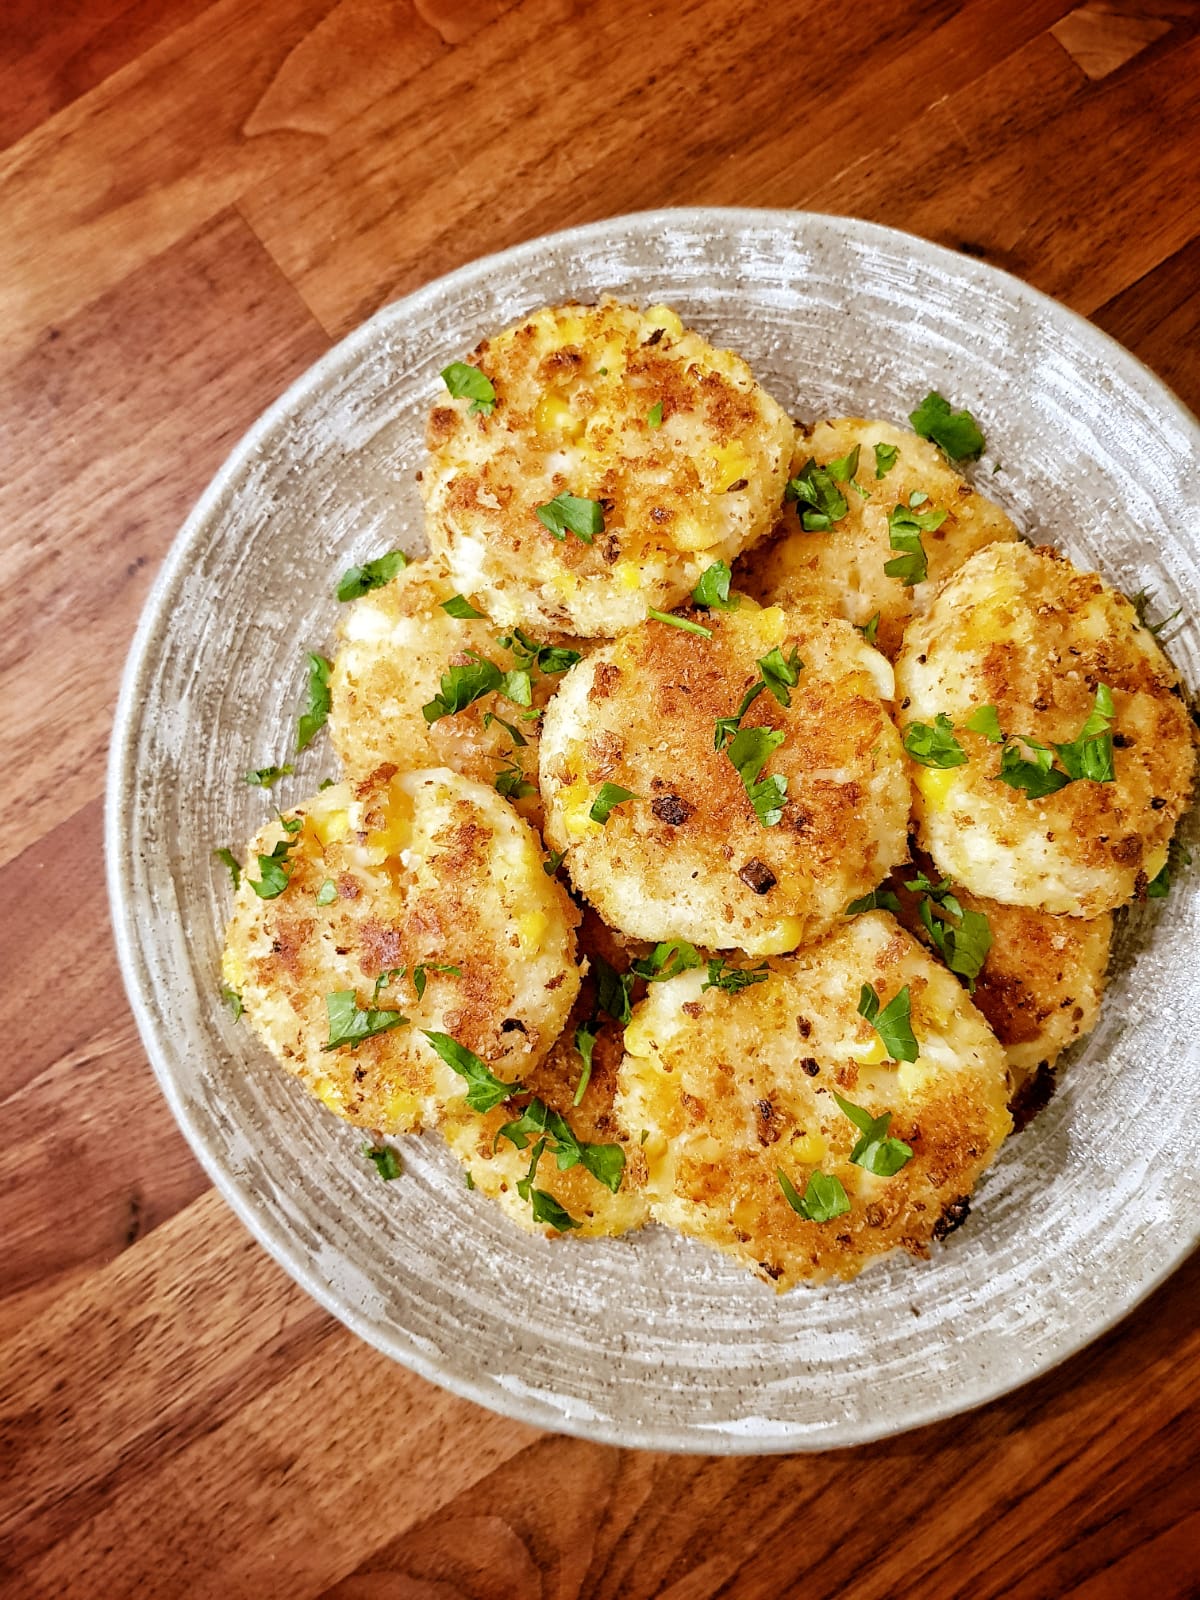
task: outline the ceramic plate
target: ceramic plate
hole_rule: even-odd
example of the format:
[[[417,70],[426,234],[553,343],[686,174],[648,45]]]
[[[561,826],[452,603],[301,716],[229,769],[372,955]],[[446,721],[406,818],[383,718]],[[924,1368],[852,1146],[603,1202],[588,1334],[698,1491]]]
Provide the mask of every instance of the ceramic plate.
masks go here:
[[[1200,676],[1196,422],[1151,373],[1091,325],[1010,277],[911,237],[858,221],[785,212],[695,209],[632,215],[544,238],[464,268],[385,308],[304,375],[239,444],[181,531],[148,602],[123,683],[112,754],[106,836],[119,954],[144,1042],[171,1107],[212,1179],[257,1238],[316,1299],[372,1344],[426,1377],[514,1418],[615,1443],[706,1452],[783,1451],[849,1445],[941,1418],[1000,1394],[1062,1360],[1127,1312],[1194,1247],[1199,1213],[1200,1042],[1199,901],[1192,874],[1166,900],[1119,918],[1112,981],[1098,1030],[1071,1063],[1057,1098],[1029,1130],[1011,1140],[980,1186],[971,1219],[928,1263],[888,1260],[854,1283],[777,1295],[729,1260],[656,1227],[627,1240],[555,1243],[523,1234],[463,1183],[461,1168],[435,1135],[408,1141],[404,1180],[384,1185],[359,1155],[363,1135],[338,1122],[273,1063],[219,1002],[219,954],[230,889],[213,847],[240,847],[276,803],[301,799],[335,764],[325,735],[270,798],[240,781],[244,770],[289,757],[307,649],[329,650],[338,611],[332,584],[346,566],[388,547],[424,548],[418,488],[424,420],[444,365],[533,307],[608,292],[644,304],[667,301],[709,339],[744,354],[762,383],[799,418],[865,413],[900,422],[931,387],[974,410],[988,439],[973,477],[1035,541],[1051,541],[1128,592],[1149,588],[1163,613],[1181,606],[1188,621],[1170,648],[1194,689]]]

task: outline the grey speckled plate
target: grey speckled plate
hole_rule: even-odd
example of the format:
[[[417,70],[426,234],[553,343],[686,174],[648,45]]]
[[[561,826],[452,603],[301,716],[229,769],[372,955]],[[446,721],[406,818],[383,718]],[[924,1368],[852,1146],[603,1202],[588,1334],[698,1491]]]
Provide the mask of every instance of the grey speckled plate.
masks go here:
[[[1172,647],[1193,689],[1200,677],[1197,424],[1146,368],[1089,324],[1012,278],[908,236],[857,221],[782,212],[695,209],[636,215],[569,231],[466,267],[381,311],[301,378],[240,443],[183,528],[147,604],[124,680],[111,759],[107,827],[110,886],[121,961],[143,1039],[168,1100],[207,1171],[252,1232],[315,1298],[382,1351],[460,1394],[531,1423],[621,1444],[710,1452],[786,1451],[848,1445],[944,1417],[1002,1393],[1065,1358],[1130,1309],[1194,1247],[1199,1214],[1200,1038],[1196,1029],[1200,903],[1193,880],[1121,921],[1104,1017],[1045,1115],[1007,1147],[979,1189],[973,1216],[929,1264],[889,1260],[853,1284],[777,1296],[733,1263],[657,1228],[629,1240],[554,1243],[522,1234],[462,1182],[461,1169],[434,1135],[409,1141],[405,1179],[384,1186],[357,1154],[362,1138],[305,1096],[228,1017],[218,998],[219,953],[229,887],[212,847],[245,840],[271,807],[306,794],[333,764],[323,739],[271,799],[239,781],[243,770],[289,757],[305,649],[330,645],[337,609],[331,585],[344,566],[398,542],[415,552],[423,543],[416,483],[424,421],[441,366],[532,307],[607,291],[645,304],[667,300],[710,339],[742,352],[765,385],[799,417],[865,412],[900,421],[931,386],[975,410],[989,442],[974,477],[1031,535],[1191,619]]]

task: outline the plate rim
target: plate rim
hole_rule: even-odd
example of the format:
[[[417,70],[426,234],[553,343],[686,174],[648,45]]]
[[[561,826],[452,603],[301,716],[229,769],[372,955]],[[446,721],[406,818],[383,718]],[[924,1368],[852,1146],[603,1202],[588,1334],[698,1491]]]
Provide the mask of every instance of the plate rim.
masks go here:
[[[104,856],[110,916],[120,972],[143,1049],[178,1127],[213,1186],[254,1239],[313,1300],[371,1347],[438,1387],[516,1422],[612,1446],[711,1456],[804,1454],[860,1445],[912,1432],[990,1404],[1058,1368],[1129,1317],[1200,1246],[1200,1217],[1112,1315],[1091,1326],[1082,1338],[1065,1337],[1052,1357],[996,1386],[984,1383],[914,1410],[902,1420],[833,1421],[817,1435],[797,1424],[772,1424],[772,1432],[734,1432],[710,1425],[621,1423],[552,1410],[539,1398],[449,1369],[411,1343],[403,1348],[350,1304],[310,1264],[288,1228],[229,1171],[190,1116],[158,1040],[132,932],[136,919],[126,878],[133,810],[131,774],[141,685],[152,664],[151,652],[165,606],[193,542],[260,441],[376,334],[380,322],[420,310],[427,299],[537,256],[552,245],[567,249],[605,238],[614,229],[660,229],[673,224],[735,233],[749,226],[799,232],[811,227],[854,241],[900,243],[915,256],[968,276],[1012,302],[1016,298],[1074,326],[1075,333],[1116,367],[1123,366],[1173,412],[1200,455],[1200,420],[1150,367],[1089,319],[1005,269],[903,230],[847,215],[773,208],[696,206],[654,208],[610,216],[529,239],[463,264],[380,306],[303,370],[238,438],[176,532],[143,604],[124,666],[111,731],[104,792]]]

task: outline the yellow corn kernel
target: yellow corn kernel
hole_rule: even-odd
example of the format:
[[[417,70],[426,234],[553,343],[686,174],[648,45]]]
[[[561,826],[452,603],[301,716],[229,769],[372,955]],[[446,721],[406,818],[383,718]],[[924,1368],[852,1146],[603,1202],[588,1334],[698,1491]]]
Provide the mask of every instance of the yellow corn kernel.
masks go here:
[[[699,551],[709,549],[723,538],[723,530],[714,522],[706,524],[697,518],[686,514],[680,514],[671,525],[669,535],[672,542],[678,549],[688,551]]]
[[[809,1132],[793,1138],[789,1151],[790,1156],[794,1161],[809,1165],[818,1165],[826,1155],[828,1147],[820,1132]]]
[[[585,779],[581,778],[560,790],[559,801],[562,808],[563,823],[567,833],[577,838],[601,831],[601,825],[592,819],[589,814],[593,799],[590,788]]]
[[[779,606],[768,606],[748,613],[743,620],[739,614],[739,620],[745,625],[758,645],[765,649],[782,644],[787,632],[787,620],[784,612]]]
[[[637,591],[641,586],[642,578],[640,569],[636,563],[629,561],[621,561],[613,568],[619,588],[628,591]]]
[[[734,483],[749,477],[751,469],[750,460],[742,441],[736,440],[728,445],[719,446],[714,450],[712,460],[712,472],[709,485],[712,490],[719,493],[727,491]]]
[[[225,983],[235,990],[239,990],[249,977],[248,971],[237,954],[230,947],[226,947],[223,954],[222,963],[222,973]]]
[[[543,435],[560,433],[572,438],[577,438],[584,432],[585,419],[576,416],[565,398],[553,392],[546,392],[538,401],[534,414],[534,422],[537,432]]]
[[[523,914],[517,920],[516,926],[521,953],[527,956],[535,954],[540,950],[544,934],[548,926],[548,918],[543,912],[534,910]]]
[[[368,863],[377,865],[390,858],[396,858],[411,843],[413,812],[411,798],[394,781],[389,784],[384,808],[386,817],[383,826],[367,833],[365,844]]]
[[[651,1058],[656,1052],[655,1042],[647,1025],[643,1020],[634,1018],[626,1027],[624,1035],[624,1048],[628,1054],[644,1058]]]
[[[1161,846],[1150,853],[1146,858],[1144,864],[1144,870],[1148,880],[1153,880],[1167,864],[1169,851],[1166,846]]]
[[[385,1103],[387,1121],[400,1126],[410,1126],[421,1119],[424,1109],[419,1098],[411,1092],[400,1090],[395,1090],[387,1096]],[[461,1085],[461,1080],[455,1078],[454,1083]],[[447,1067],[447,1074],[453,1076]]]
[[[919,766],[915,773],[915,782],[921,794],[932,811],[940,811],[945,809],[958,782],[958,770],[948,768],[942,769]]]
[[[649,325],[652,329],[661,327],[673,338],[679,338],[683,332],[683,324],[677,313],[667,306],[655,305],[643,313],[643,322]]]
[[[320,1076],[312,1085],[313,1093],[332,1110],[340,1113],[343,1107],[343,1097],[339,1089],[328,1079]]]
[[[577,577],[571,572],[560,571],[553,574],[551,580],[552,586],[564,597],[572,596],[577,592],[579,585]]]
[[[896,1073],[896,1082],[901,1091],[910,1098],[920,1093],[927,1085],[934,1074],[934,1069],[919,1060],[912,1063],[900,1063]]]
[[[873,1034],[871,1040],[866,1042],[856,1041],[849,1046],[849,1052],[855,1061],[864,1066],[872,1066],[880,1064],[888,1059],[886,1048],[877,1034]]]
[[[762,934],[756,938],[754,948],[756,955],[768,955],[788,952],[795,949],[800,943],[804,930],[803,922],[796,916],[783,916],[765,928]]]

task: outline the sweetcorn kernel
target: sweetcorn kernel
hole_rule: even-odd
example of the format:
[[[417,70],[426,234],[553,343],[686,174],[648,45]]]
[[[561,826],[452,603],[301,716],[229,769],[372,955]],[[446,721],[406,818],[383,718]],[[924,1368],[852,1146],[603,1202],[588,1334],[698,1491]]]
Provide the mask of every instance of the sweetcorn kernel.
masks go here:
[[[958,769],[918,767],[915,773],[915,783],[929,806],[936,811],[944,810],[949,802],[950,796],[958,781]]]
[[[804,925],[800,918],[793,916],[783,916],[768,926],[755,939],[755,954],[766,955],[785,953],[795,949],[799,944],[804,932]]]

